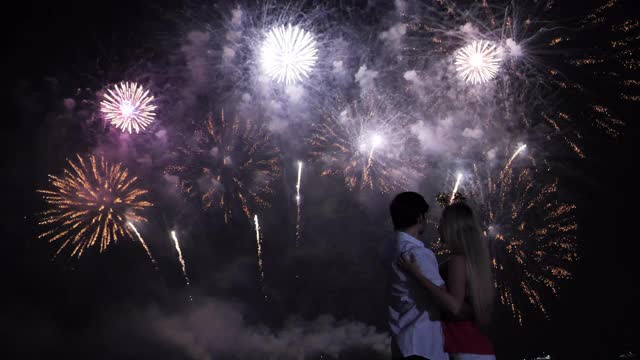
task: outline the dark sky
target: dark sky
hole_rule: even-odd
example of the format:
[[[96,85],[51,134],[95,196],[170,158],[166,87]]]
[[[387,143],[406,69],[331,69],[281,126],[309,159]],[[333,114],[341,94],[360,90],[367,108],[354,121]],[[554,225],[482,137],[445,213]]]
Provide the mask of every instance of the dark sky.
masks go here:
[[[0,256],[4,278],[1,315],[4,338],[9,340],[2,350],[19,355],[3,357],[26,359],[60,355],[69,358],[189,358],[170,345],[162,345],[151,335],[145,333],[144,318],[151,308],[168,314],[188,307],[187,292],[165,231],[189,216],[201,216],[202,223],[189,229],[194,238],[185,240],[183,248],[194,286],[188,291],[198,299],[213,298],[247,305],[246,319],[278,328],[286,317],[297,314],[308,320],[325,313],[378,326],[384,326],[384,301],[379,284],[379,262],[369,256],[378,252],[380,245],[366,240],[383,237],[377,226],[386,209],[373,210],[352,198],[325,202],[326,209],[307,209],[309,218],[326,211],[334,211],[335,219],[330,225],[310,222],[305,228],[309,245],[308,253],[290,253],[286,237],[291,238],[293,218],[269,217],[271,230],[266,230],[265,238],[275,239],[265,246],[266,287],[273,300],[263,304],[254,271],[252,232],[240,226],[226,227],[201,215],[179,214],[177,210],[155,211],[157,229],[149,232],[161,271],[155,272],[138,247],[126,241],[111,248],[103,257],[93,253],[80,260],[50,259],[55,247],[37,238],[34,215],[42,208],[34,190],[46,184],[46,174],[60,167],[65,157],[79,149],[72,142],[79,130],[69,129],[64,137],[54,132],[48,114],[79,82],[75,75],[93,68],[96,59],[134,57],[135,49],[153,48],[146,39],[154,39],[172,31],[174,24],[161,18],[182,9],[182,5],[166,2],[149,7],[142,1],[127,1],[40,3],[24,1],[15,4],[17,9],[5,13],[5,87],[11,113],[3,120],[1,140],[3,151],[2,251]],[[560,359],[613,359],[625,351],[639,352],[636,326],[640,321],[638,306],[635,221],[636,184],[632,146],[635,140],[637,108],[627,105],[615,111],[628,122],[622,137],[613,139],[586,131],[587,160],[574,160],[566,167],[564,181],[572,190],[579,213],[581,259],[575,266],[575,279],[565,283],[557,300],[550,301],[550,321],[532,315],[522,328],[505,319],[499,321],[496,340],[497,351],[505,360],[547,352]],[[290,202],[274,200],[274,211],[292,211]],[[320,190],[331,191],[338,184],[329,179],[318,182]],[[313,197],[323,197],[324,191],[319,191],[305,200],[313,204]],[[46,141],[50,135],[66,141]],[[622,10],[614,16],[629,18]],[[600,89],[603,95],[616,89]],[[304,281],[291,276],[298,272]]]

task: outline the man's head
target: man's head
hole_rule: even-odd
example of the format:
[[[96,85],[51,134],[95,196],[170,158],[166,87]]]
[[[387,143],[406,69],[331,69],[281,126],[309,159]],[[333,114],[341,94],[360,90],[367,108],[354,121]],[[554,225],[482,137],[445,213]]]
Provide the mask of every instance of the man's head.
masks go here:
[[[424,232],[426,220],[425,216],[428,211],[429,206],[425,200],[420,194],[413,192],[404,192],[395,196],[390,205],[390,212],[395,231],[410,231],[420,235]]]

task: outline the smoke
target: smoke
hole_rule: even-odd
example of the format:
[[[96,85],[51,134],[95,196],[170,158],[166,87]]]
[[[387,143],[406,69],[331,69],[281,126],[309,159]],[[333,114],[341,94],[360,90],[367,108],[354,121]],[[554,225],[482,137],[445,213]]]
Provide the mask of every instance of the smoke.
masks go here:
[[[510,38],[506,40],[506,45],[509,50],[510,55],[515,57],[519,57],[523,55],[523,48],[512,39]]]
[[[161,129],[155,133],[156,138],[163,144],[166,144],[168,139],[167,132],[165,129]]]
[[[227,63],[232,61],[236,54],[235,50],[230,47],[226,46],[223,49],[223,60]]]
[[[73,111],[75,109],[76,103],[74,99],[70,98],[66,98],[63,102],[64,107],[69,111]]]
[[[187,62],[187,66],[190,71],[193,81],[201,85],[206,82],[208,72],[207,49],[207,45],[210,37],[208,33],[197,31],[192,31],[187,36],[188,44],[183,45],[181,49]]]
[[[243,12],[239,6],[237,8],[232,10],[232,18],[230,22],[231,28],[226,32],[225,39],[230,42],[223,47],[223,51],[222,55],[224,63],[228,65],[233,61],[236,56],[237,51],[236,48],[241,40],[242,36],[242,28],[241,30]]]
[[[285,91],[289,99],[293,102],[297,102],[301,99],[304,94],[304,90],[302,86],[295,84],[289,84],[285,89]]]
[[[242,18],[243,12],[239,5],[237,8],[232,10],[232,17],[231,24],[235,27],[239,27],[242,23]]]
[[[407,30],[407,24],[397,23],[389,29],[380,33],[379,38],[384,41],[391,43],[395,47],[400,47],[401,41]]]
[[[487,160],[492,161],[496,159],[496,155],[497,155],[498,148],[494,147],[486,152],[486,156]]]
[[[365,92],[374,89],[375,85],[374,81],[378,76],[378,72],[373,70],[368,70],[367,65],[362,65],[359,69],[355,75],[355,80],[360,86],[362,91]]]
[[[407,5],[406,1],[402,0],[395,0],[395,5],[397,13],[401,15],[407,12]]]
[[[478,140],[479,139],[484,135],[484,132],[479,128],[472,129],[468,128],[465,128],[463,132],[463,136],[467,138],[470,138]]]
[[[461,32],[470,36],[473,36],[478,33],[478,29],[472,24],[468,22],[461,26],[460,29]]]
[[[412,70],[405,72],[403,76],[404,79],[418,86],[422,85],[423,83],[418,76],[417,72],[415,70]]]
[[[167,174],[163,174],[163,177],[165,181],[171,185],[171,186],[176,187],[179,185],[180,180],[178,176]]]
[[[343,63],[343,61],[341,61],[337,60],[332,63],[333,66],[332,71],[335,73],[340,74],[344,72]]]
[[[268,128],[271,132],[278,133],[284,133],[288,126],[288,122],[281,118],[277,117],[271,119],[268,124]]]
[[[294,318],[288,319],[281,328],[274,330],[259,324],[249,324],[244,318],[242,306],[209,298],[183,313],[170,315],[162,315],[157,312],[150,313],[150,322],[154,330],[160,338],[181,348],[192,358],[198,360],[214,359],[218,356],[230,355],[243,359],[301,359],[326,354],[334,357],[349,349],[368,349],[387,356],[390,341],[389,336],[364,323],[348,321],[340,321],[329,315],[322,315],[311,321]]]
[[[410,131],[417,137],[420,142],[422,149],[430,153],[435,153],[439,154],[449,152],[457,146],[452,134],[455,132],[453,119],[451,117],[447,117],[432,124],[426,123],[425,121],[421,120],[410,126]]]

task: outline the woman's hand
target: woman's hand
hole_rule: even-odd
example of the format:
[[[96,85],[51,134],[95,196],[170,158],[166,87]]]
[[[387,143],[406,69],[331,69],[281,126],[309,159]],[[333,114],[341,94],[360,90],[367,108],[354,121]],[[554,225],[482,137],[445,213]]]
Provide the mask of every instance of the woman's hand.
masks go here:
[[[409,253],[402,253],[397,262],[399,267],[405,271],[415,276],[421,273],[413,253],[407,252]]]

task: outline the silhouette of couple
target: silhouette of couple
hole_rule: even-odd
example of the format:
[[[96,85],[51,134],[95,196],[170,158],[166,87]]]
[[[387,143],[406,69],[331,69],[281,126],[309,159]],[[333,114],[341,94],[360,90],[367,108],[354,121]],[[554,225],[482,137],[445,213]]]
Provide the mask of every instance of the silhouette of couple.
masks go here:
[[[389,294],[389,323],[392,335],[392,355],[394,359],[427,359],[431,360],[454,359],[471,359],[486,360],[495,359],[493,348],[486,334],[490,319],[494,293],[494,285],[487,241],[482,235],[473,210],[462,202],[455,203],[444,208],[438,227],[440,238],[450,252],[450,256],[439,266],[434,253],[420,239],[424,233],[429,206],[422,196],[414,192],[405,192],[397,195],[390,204],[390,213],[396,234],[393,245]]]

